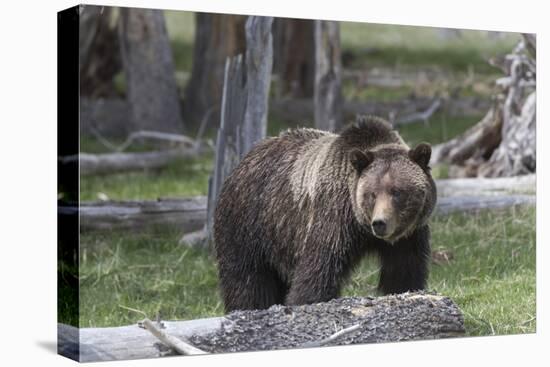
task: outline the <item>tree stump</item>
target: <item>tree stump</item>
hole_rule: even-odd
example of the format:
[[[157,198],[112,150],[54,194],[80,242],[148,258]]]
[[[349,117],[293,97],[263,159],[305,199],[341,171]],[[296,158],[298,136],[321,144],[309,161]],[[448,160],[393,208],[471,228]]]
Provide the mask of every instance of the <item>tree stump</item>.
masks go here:
[[[454,165],[452,170],[453,176],[467,176],[496,177],[511,176],[534,173],[536,169],[536,45],[535,36],[525,34],[523,39],[513,51],[502,60],[492,59],[492,64],[499,67],[505,72],[506,76],[495,82],[500,89],[500,93],[494,97],[494,104],[482,120],[464,133],[450,141],[434,146],[431,164],[448,163]]]

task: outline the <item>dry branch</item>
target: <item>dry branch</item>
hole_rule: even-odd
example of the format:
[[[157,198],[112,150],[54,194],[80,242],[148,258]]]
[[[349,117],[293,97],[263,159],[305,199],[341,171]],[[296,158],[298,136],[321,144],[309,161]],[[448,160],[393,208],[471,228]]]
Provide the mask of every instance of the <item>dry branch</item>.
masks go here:
[[[171,348],[178,353],[182,355],[196,355],[207,354],[207,353],[176,337],[169,334],[155,326],[153,322],[147,318],[141,321],[142,326],[163,343],[167,346]]]
[[[187,341],[200,350],[209,353],[297,348],[317,343],[323,345],[339,345],[442,338],[464,335],[464,322],[462,313],[453,301],[446,297],[424,293],[405,293],[405,294],[373,298],[342,298],[323,303],[299,306],[273,306],[267,310],[238,311],[218,318],[184,321],[163,321],[165,334]],[[169,350],[145,330],[134,325],[109,328],[83,328],[78,331],[75,327],[59,324],[58,328],[60,353],[83,362],[159,357],[169,354]]]

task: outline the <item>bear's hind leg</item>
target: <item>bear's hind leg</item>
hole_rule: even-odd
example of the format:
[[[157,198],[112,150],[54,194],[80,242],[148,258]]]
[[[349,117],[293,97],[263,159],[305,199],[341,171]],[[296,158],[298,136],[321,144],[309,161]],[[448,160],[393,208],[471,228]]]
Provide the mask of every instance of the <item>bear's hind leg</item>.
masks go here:
[[[225,311],[230,312],[236,310],[266,309],[275,304],[283,304],[287,289],[286,285],[281,281],[275,272],[265,269],[249,272],[231,273],[220,269],[220,281],[221,291],[225,306]]]

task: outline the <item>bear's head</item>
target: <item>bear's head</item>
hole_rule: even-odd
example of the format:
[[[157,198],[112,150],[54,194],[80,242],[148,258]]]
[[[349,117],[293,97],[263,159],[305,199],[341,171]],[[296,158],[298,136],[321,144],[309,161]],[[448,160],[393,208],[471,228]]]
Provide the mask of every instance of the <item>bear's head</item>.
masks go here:
[[[385,145],[378,149],[363,151],[355,149],[350,152],[350,160],[357,178],[352,198],[354,206],[355,215],[360,224],[367,227],[375,236],[391,243],[409,234],[416,228],[426,223],[435,206],[436,196],[435,184],[431,176],[430,169],[428,165],[431,157],[431,146],[426,143],[421,143],[414,148],[410,150],[402,145]]]

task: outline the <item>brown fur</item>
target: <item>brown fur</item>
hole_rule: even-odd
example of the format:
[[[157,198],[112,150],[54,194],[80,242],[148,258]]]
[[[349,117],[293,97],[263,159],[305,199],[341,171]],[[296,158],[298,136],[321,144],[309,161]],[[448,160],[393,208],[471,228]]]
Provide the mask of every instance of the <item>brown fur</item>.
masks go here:
[[[427,257],[429,253],[429,230],[426,223],[435,203],[435,187],[427,166],[426,154],[429,162],[429,146],[423,144],[411,151],[388,123],[376,117],[361,118],[338,135],[311,129],[290,130],[260,143],[249,152],[224,184],[215,213],[214,235],[222,295],[227,310],[266,308],[273,304],[300,304],[326,301],[338,296],[340,288],[354,267],[366,253],[379,254],[382,266],[379,288],[386,294],[424,288],[427,275]],[[374,217],[387,220],[387,236],[374,236],[372,222]]]

